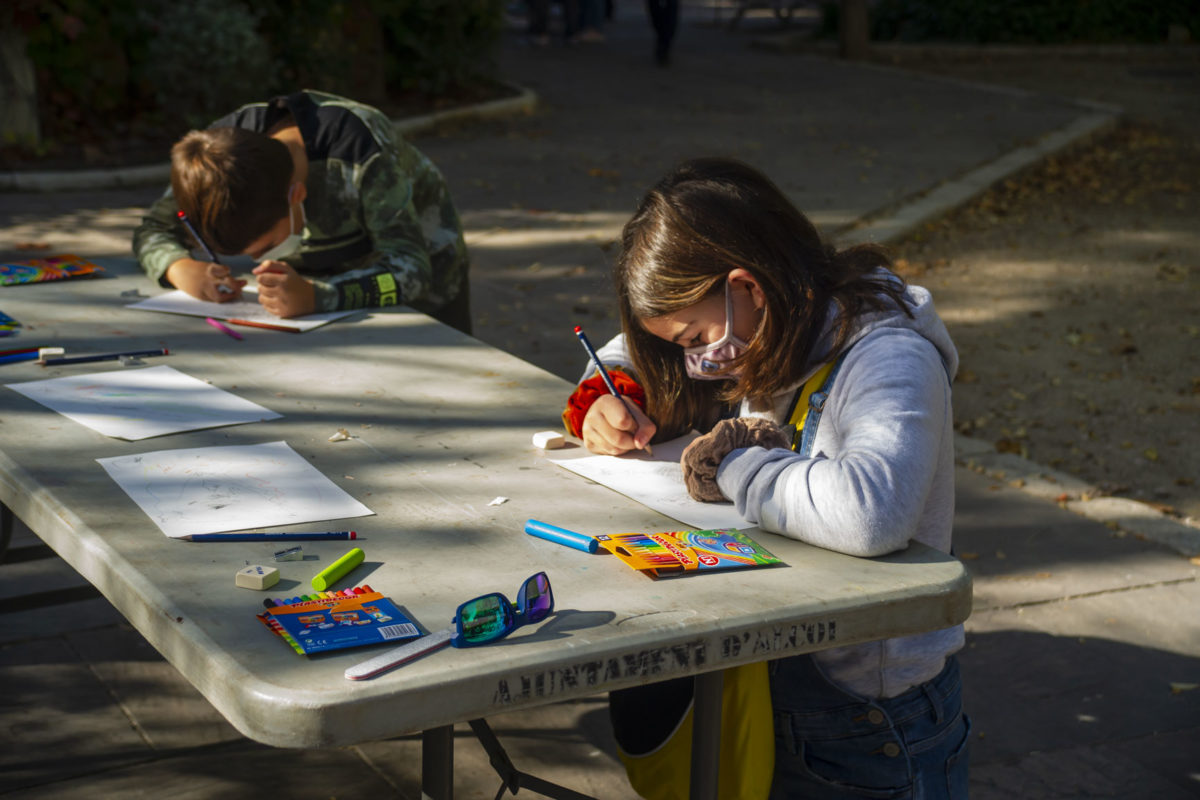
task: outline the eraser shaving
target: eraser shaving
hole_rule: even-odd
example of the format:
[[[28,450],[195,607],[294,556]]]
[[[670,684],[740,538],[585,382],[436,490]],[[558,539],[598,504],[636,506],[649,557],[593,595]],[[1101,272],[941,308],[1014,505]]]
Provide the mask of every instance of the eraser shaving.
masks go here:
[[[554,431],[543,431],[534,434],[532,438],[533,443],[536,447],[546,450],[562,448],[565,444],[565,439],[562,433]]]
[[[279,570],[271,566],[252,565],[239,570],[236,575],[235,582],[239,587],[257,590],[264,590],[273,586],[280,580]]]

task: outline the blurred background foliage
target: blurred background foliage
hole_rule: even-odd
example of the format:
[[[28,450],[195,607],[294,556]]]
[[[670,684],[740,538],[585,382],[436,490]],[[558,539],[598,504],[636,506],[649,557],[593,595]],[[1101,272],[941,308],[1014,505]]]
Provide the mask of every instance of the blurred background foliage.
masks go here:
[[[23,33],[35,74],[43,150],[63,144],[101,143],[117,137],[172,140],[188,129],[204,125],[242,103],[308,87],[341,94],[388,109],[413,103],[435,106],[478,93],[480,84],[494,84],[494,55],[504,23],[505,0],[190,0],[186,3],[159,0],[1,0],[0,23]]]
[[[1043,44],[1155,43],[1167,41],[1172,26],[1188,30],[1192,41],[1200,40],[1200,3],[1195,0],[875,0],[870,9],[871,39],[878,41]],[[840,0],[822,0],[821,36],[837,37]]]

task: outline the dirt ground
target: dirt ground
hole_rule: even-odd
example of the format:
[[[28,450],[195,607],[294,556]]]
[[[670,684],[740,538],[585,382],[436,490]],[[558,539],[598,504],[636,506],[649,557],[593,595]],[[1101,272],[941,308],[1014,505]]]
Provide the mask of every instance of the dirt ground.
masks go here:
[[[957,430],[1092,482],[1104,493],[1143,500],[1200,525],[1200,136],[1200,59],[1192,48],[1171,54],[1127,53],[1086,58],[1028,54],[968,59],[923,54],[882,54],[876,57],[905,68],[1119,104],[1128,111],[1118,126],[1051,158],[909,236],[894,248],[903,274],[931,290],[959,348],[962,364],[954,394]]]

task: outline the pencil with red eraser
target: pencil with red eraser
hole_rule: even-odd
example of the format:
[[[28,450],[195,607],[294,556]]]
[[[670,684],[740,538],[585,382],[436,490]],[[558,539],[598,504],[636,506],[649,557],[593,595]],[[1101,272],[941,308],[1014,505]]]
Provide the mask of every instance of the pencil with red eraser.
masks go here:
[[[636,417],[629,403],[617,388],[615,384],[580,325],[575,325],[574,331],[593,362],[598,372],[610,393],[618,398],[632,418],[636,421]],[[650,445],[646,444],[640,448],[649,454],[651,450]]]

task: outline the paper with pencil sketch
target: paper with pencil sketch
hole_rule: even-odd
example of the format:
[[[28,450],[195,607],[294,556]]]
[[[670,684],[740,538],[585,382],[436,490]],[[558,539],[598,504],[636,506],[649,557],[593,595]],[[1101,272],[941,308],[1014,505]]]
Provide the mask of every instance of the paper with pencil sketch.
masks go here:
[[[103,468],[167,536],[177,538],[195,534],[231,531],[373,515],[371,510],[342,490],[284,441],[254,445],[209,447],[167,450],[97,459]]]
[[[133,309],[164,312],[233,321],[242,320],[286,328],[299,332],[303,332],[319,327],[337,319],[357,313],[356,309],[316,313],[294,318],[279,318],[266,311],[257,301],[257,293],[251,289],[243,289],[243,299],[224,303],[211,302],[195,298],[181,290],[177,290],[152,297],[126,306]]]
[[[741,529],[755,527],[738,513],[732,503],[707,503],[693,500],[688,494],[684,483],[680,460],[684,447],[700,434],[693,432],[680,438],[653,445],[653,457],[640,452],[616,456],[593,455],[570,457],[551,457],[552,461],[562,467],[610,488],[671,518],[697,529]]]
[[[8,387],[63,415],[104,435],[133,441],[178,432],[277,419],[283,415],[167,366],[157,366],[135,370],[120,370],[10,384]]]

